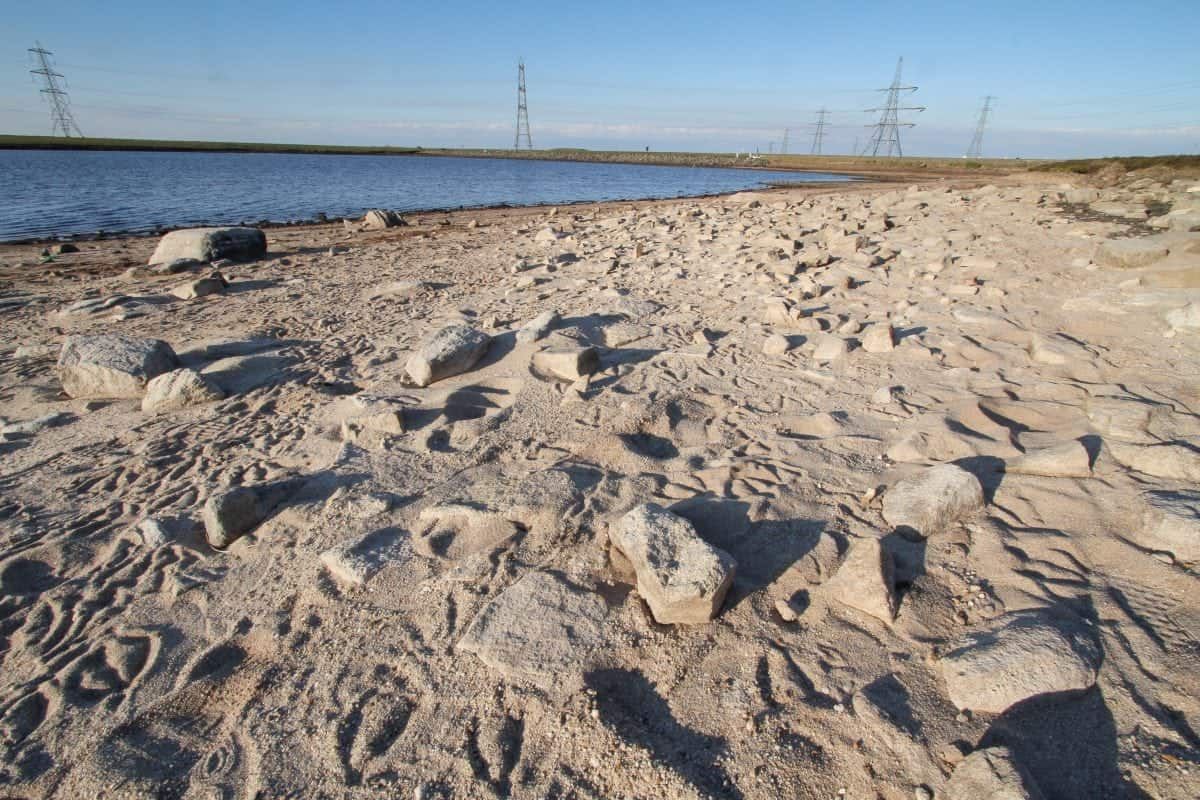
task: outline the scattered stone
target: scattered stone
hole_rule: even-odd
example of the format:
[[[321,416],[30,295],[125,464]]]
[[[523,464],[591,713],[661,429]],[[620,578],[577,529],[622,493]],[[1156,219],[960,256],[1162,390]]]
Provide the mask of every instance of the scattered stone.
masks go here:
[[[900,481],[888,489],[883,498],[882,513],[885,520],[894,528],[913,533],[924,539],[985,506],[982,485],[974,475],[953,464],[942,464],[927,469],[920,474]]]
[[[1170,251],[1167,247],[1156,242],[1145,239],[1120,239],[1105,241],[1098,250],[1095,259],[1097,263],[1107,266],[1119,268],[1137,268],[1147,266],[1167,256]]]
[[[1141,525],[1134,538],[1148,548],[1170,552],[1177,560],[1190,563],[1200,561],[1200,492],[1192,490],[1173,491],[1149,491],[1142,494],[1146,506]]]
[[[295,485],[286,481],[280,483],[238,487],[211,495],[204,505],[202,516],[207,540],[213,548],[222,549],[253,529],[266,519],[270,514],[288,495]]]
[[[8,439],[33,436],[50,427],[56,427],[72,420],[74,415],[67,412],[52,412],[30,420],[18,422],[7,423],[0,427],[0,439]]]
[[[458,649],[473,653],[487,665],[507,677],[524,679],[546,689],[561,686],[570,675],[580,673],[589,653],[602,642],[602,625],[606,612],[604,601],[594,594],[580,592],[556,576],[546,572],[535,571],[526,575],[501,593],[476,616],[457,645]]]
[[[1084,478],[1091,476],[1091,459],[1087,450],[1080,441],[1071,441],[1056,446],[1028,452],[1021,456],[1008,461],[1005,465],[1005,471],[1009,473],[1054,477]]]
[[[265,234],[257,228],[243,227],[215,227],[182,230],[169,233],[162,238],[149,261],[150,264],[163,264],[180,259],[192,259],[208,263],[221,258],[243,261],[259,258],[266,254],[267,242]]]
[[[1093,635],[1083,627],[1083,623],[1040,611],[1027,611],[1002,615],[985,626],[968,632],[952,643],[942,660],[942,669],[950,698],[956,707],[976,712],[1001,713],[1016,703],[1042,694],[1085,690],[1095,683],[1101,659],[1101,650]]]
[[[395,529],[386,528],[350,538],[320,554],[319,559],[335,578],[347,584],[362,586],[390,562],[402,557],[406,549],[402,546],[404,541]]]
[[[528,322],[519,329],[516,336],[517,341],[521,343],[530,343],[538,341],[546,336],[554,326],[560,322],[560,314],[555,310],[551,309],[543,312]]]
[[[73,398],[140,398],[149,380],[178,366],[178,358],[170,346],[161,340],[143,339],[122,335],[69,336],[63,345],[57,364],[58,372],[64,391]]]
[[[204,262],[200,260],[192,258],[177,258],[170,261],[154,266],[151,272],[161,275],[178,274],[196,269],[204,266]]]
[[[702,540],[689,521],[653,503],[647,503],[630,510],[610,531],[613,543],[628,560],[636,572],[638,593],[645,599],[657,621],[663,624],[698,624],[708,622],[716,616],[733,581],[736,563],[730,555]]]
[[[181,299],[194,299],[214,294],[223,293],[228,286],[228,282],[220,272],[213,272],[208,276],[194,280],[171,289],[171,294]]]
[[[762,351],[765,355],[772,356],[777,356],[785,354],[791,348],[791,344],[789,340],[786,336],[779,334],[773,334],[768,336],[763,345]]]
[[[543,375],[554,377],[567,382],[573,382],[583,379],[597,371],[599,367],[599,352],[593,347],[558,346],[545,349],[533,354],[531,363],[535,371]]]
[[[395,227],[407,226],[407,224],[397,211],[374,209],[367,212],[364,217],[362,223],[363,228],[369,230],[380,230]]]
[[[433,285],[423,281],[396,281],[371,288],[366,294],[367,299],[390,298],[409,300],[431,290]]]
[[[70,243],[62,243],[60,244],[52,245],[50,248],[50,252],[54,255],[58,255],[71,254],[80,252],[78,247],[74,244]]]
[[[195,521],[186,517],[174,518],[149,517],[140,521],[136,528],[145,546],[153,548],[180,542],[190,539],[197,527]]]
[[[897,605],[894,582],[894,564],[892,556],[883,548],[879,538],[862,538],[853,541],[840,567],[827,584],[829,596],[844,604],[889,623],[896,617]]]
[[[1200,331],[1200,303],[1193,302],[1184,307],[1169,311],[1165,316],[1166,321],[1174,330],[1193,331]]]
[[[423,387],[437,381],[468,371],[484,356],[490,344],[491,336],[466,325],[450,325],[429,336],[411,356],[406,365],[406,372],[416,385]]]
[[[891,325],[887,323],[879,323],[872,326],[862,338],[862,349],[869,353],[884,353],[891,352],[895,346],[895,340],[894,331]]]
[[[813,360],[820,362],[832,362],[845,357],[849,351],[848,341],[837,336],[828,335],[821,338],[816,347],[813,354]]]
[[[949,800],[1043,800],[1044,796],[1031,775],[1018,764],[1007,747],[990,747],[973,752],[958,763],[945,786],[945,797]]]
[[[157,376],[148,382],[145,395],[142,401],[142,411],[150,413],[158,413],[225,399],[225,393],[207,378],[189,368],[181,368]]]

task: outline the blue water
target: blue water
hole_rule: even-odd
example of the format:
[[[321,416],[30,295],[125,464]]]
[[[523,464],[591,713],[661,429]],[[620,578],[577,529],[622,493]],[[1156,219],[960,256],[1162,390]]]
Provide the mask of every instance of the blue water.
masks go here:
[[[699,168],[482,158],[273,154],[0,150],[0,241],[109,232],[144,232],[170,227],[262,221],[283,222],[311,219],[322,212],[330,217],[357,216],[374,207],[406,211],[506,205],[564,204],[569,202],[680,197],[722,193],[760,187],[769,182],[849,180],[838,175],[717,168]]]

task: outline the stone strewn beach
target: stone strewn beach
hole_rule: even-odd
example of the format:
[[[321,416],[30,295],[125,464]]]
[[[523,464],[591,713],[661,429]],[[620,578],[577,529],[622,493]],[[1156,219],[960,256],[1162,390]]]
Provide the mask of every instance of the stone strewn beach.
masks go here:
[[[404,216],[375,211],[360,223],[102,241],[64,247],[0,246],[0,746],[0,794],[13,797],[802,798],[1196,798],[1200,784],[1200,179],[1160,173],[1117,175],[1105,185],[1018,174],[985,186],[963,182],[791,189],[710,199]]]

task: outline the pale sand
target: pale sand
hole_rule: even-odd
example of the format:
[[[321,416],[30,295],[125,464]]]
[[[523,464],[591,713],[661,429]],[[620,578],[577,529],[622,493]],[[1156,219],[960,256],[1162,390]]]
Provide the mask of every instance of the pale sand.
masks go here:
[[[1090,265],[1105,237],[1129,234],[1128,222],[1078,219],[1058,209],[1056,179],[1040,174],[989,187],[852,187],[653,203],[409,216],[413,228],[348,234],[339,226],[268,230],[269,257],[224,269],[228,293],[183,301],[168,291],[193,276],[126,276],[156,245],[150,238],[88,244],[46,268],[17,266],[37,248],[1,246],[0,398],[9,424],[64,412],[40,431],[12,431],[0,445],[0,712],[4,751],[0,795],[20,797],[892,798],[943,797],[953,765],[974,748],[1006,744],[1046,797],[1200,797],[1200,594],[1194,569],[1149,543],[1144,492],[1196,488],[1200,465],[1200,333],[1170,328],[1165,314],[1197,299],[1200,233],[1167,233],[1171,256],[1143,270]],[[1103,653],[1094,687],[1029,699],[1001,713],[960,712],[951,701],[942,660],[958,637],[1010,612],[1051,610],[1069,619]],[[607,528],[629,509],[647,501],[674,508],[737,561],[736,579],[715,621],[697,626],[659,626],[630,584],[629,563],[611,559]],[[133,399],[93,403],[63,397],[54,362],[64,334],[116,332],[167,340],[188,364],[215,374],[229,398],[154,416]],[[959,463],[982,480],[987,506],[920,542],[893,533],[880,514],[886,485],[946,461]],[[219,553],[194,528],[213,491],[300,476],[302,485],[264,524]],[[408,352],[434,329],[463,320],[497,337],[474,370],[419,389],[402,380]],[[856,608],[847,578],[825,587],[851,542],[878,538],[895,564],[899,614],[891,625]],[[600,346],[600,373],[573,386],[530,371],[534,351],[573,340]],[[363,414],[362,394],[394,400],[409,431],[364,433],[346,447],[340,423]],[[1123,202],[1187,198],[1186,185],[1159,182],[1116,191]],[[511,331],[550,308],[563,318],[546,340],[519,344]],[[78,299],[140,295],[97,314],[58,312]],[[152,516],[171,540],[147,545],[136,526]],[[1035,459],[1027,454],[1077,441],[1087,454]],[[371,295],[394,281],[427,281],[410,294]],[[898,341],[889,353],[870,328],[891,322]],[[827,252],[834,262],[802,269],[797,262]],[[566,235],[548,244],[534,240],[547,225]]]

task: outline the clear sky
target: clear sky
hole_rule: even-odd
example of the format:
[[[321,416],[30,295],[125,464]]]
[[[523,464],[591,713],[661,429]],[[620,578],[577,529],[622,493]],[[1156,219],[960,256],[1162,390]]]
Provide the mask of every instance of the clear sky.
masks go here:
[[[529,111],[534,147],[726,151],[778,148],[788,127],[791,152],[809,152],[816,109],[832,109],[825,153],[849,152],[877,115],[860,110],[878,105],[902,55],[905,82],[920,89],[905,99],[928,110],[905,115],[918,125],[902,132],[906,154],[959,156],[967,150],[984,94],[998,96],[984,142],[984,156],[1082,156],[1200,152],[1200,0],[947,2],[761,3],[669,2],[383,2],[137,1],[22,3],[9,0],[0,29],[0,133],[49,133],[50,116],[31,77],[28,49],[37,41],[55,53],[56,65],[67,78],[75,116],[84,133],[92,136],[511,148],[514,139],[517,58],[527,63]]]

